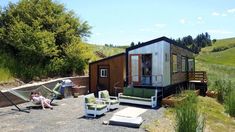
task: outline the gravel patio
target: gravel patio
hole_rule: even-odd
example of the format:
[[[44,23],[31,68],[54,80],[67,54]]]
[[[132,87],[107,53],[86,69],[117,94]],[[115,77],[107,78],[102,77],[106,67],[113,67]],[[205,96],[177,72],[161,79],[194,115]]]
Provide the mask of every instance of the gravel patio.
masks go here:
[[[102,125],[103,121],[108,121],[112,116],[116,112],[129,106],[130,105],[120,105],[120,108],[110,112],[108,112],[104,115],[96,118],[88,118],[84,117],[83,104],[83,96],[79,96],[78,98],[69,98],[61,100],[57,100],[53,101],[59,106],[54,106],[53,110],[48,109],[44,110],[40,109],[31,109],[31,112],[29,113],[20,112],[12,110],[11,109],[16,107],[11,106],[11,107],[0,108],[0,130],[5,132],[14,131],[22,131],[27,132],[31,131],[38,132],[55,132],[59,131],[68,132],[76,131],[83,132],[103,132],[107,131],[118,132],[132,132],[141,131],[139,132],[145,131],[143,127],[147,124],[158,119],[162,118],[164,114],[164,108],[155,109],[151,109],[148,107],[142,107],[147,109],[147,111],[139,116],[141,116],[145,120],[139,129],[135,128],[121,127],[123,126]],[[26,103],[19,105],[20,108],[24,108],[34,105],[31,103]],[[140,107],[142,106],[135,106],[131,105],[134,107]]]

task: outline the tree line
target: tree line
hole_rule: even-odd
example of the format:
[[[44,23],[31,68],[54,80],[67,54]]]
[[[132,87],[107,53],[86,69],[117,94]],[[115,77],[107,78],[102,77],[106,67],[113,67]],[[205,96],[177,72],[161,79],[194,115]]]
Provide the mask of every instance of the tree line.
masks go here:
[[[207,46],[211,46],[212,44],[212,42],[210,38],[210,35],[206,32],[207,33],[202,33],[198,35],[194,38],[190,35],[186,36],[185,37],[176,39],[175,41],[181,45],[187,46],[189,48],[196,53],[198,53],[202,50],[200,49],[203,48]],[[213,42],[216,41],[215,39]]]
[[[189,48],[195,53],[199,53],[201,50],[201,48],[203,48],[207,46],[211,46],[212,44],[212,42],[210,38],[210,35],[206,32],[207,33],[202,33],[198,35],[194,38],[190,35],[180,38],[176,39],[172,39],[178,43],[178,44],[183,45]],[[141,44],[141,42],[136,43],[136,44],[133,42],[131,42],[130,47]],[[213,39],[213,43],[217,42],[216,41],[216,39]]]

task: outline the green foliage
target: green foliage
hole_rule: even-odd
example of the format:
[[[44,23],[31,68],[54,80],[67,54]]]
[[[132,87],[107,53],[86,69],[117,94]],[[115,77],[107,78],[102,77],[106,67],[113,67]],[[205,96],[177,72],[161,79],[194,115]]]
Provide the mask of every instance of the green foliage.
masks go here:
[[[199,120],[199,116],[198,112],[197,103],[198,102],[195,93],[191,92],[188,92],[188,98],[184,100],[184,102],[179,104],[176,108],[176,131],[179,132],[195,132],[200,130],[203,131],[204,123],[201,124]],[[203,120],[202,122],[204,122]]]
[[[235,43],[228,45],[224,45],[216,47],[213,48],[211,52],[217,52],[222,51],[235,47]]]
[[[213,45],[217,40],[215,39],[213,39],[212,41]]]
[[[10,73],[9,69],[4,68],[0,67],[0,76],[1,74],[0,79],[0,83],[3,82],[4,82],[8,81],[12,79],[11,73]]]
[[[214,87],[217,92],[218,92],[217,99],[220,103],[224,103],[225,99],[229,94],[232,90],[232,84],[231,80],[225,81],[227,80],[220,79],[218,81],[217,79],[214,83]]]
[[[228,94],[225,98],[225,103],[224,106],[225,104],[225,109],[227,113],[229,113],[230,116],[235,117],[235,89],[232,89],[232,91],[228,93]]]
[[[7,66],[8,64],[12,62],[9,57],[8,55],[7,57],[7,55],[0,52],[0,83],[2,82],[6,82],[12,80],[13,78],[13,76],[10,71],[8,67]]]
[[[223,51],[229,49],[229,47],[222,47],[224,46],[220,47],[213,48],[212,52],[216,52]]]
[[[206,32],[205,34],[203,33],[196,36],[197,37],[193,39],[192,36],[189,35],[182,38],[182,39],[180,38],[176,40],[179,44],[186,46],[196,53],[198,53],[202,50],[200,49],[207,46],[211,46],[212,44],[210,37],[210,35]]]
[[[15,4],[10,3],[0,14],[0,44],[1,50],[13,57],[19,68],[10,69],[13,73],[18,72],[15,74],[19,77],[22,77],[26,79],[31,79],[36,76],[57,75],[69,75],[73,73],[77,73],[83,70],[86,59],[82,58],[82,52],[78,52],[83,48],[78,46],[82,40],[89,36],[90,32],[90,27],[87,23],[82,21],[71,11],[67,11],[62,4],[59,4],[50,0],[21,0]],[[14,71],[17,69],[18,71]]]

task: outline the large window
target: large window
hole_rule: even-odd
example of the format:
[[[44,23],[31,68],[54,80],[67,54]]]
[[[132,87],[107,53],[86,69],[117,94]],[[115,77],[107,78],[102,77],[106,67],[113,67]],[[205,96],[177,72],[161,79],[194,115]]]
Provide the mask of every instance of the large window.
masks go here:
[[[100,77],[108,77],[108,70],[106,69],[100,69]]]
[[[178,71],[177,64],[177,55],[172,55],[173,64],[172,62],[173,66],[173,72],[177,72]]]
[[[186,57],[183,57],[182,55],[181,59],[182,63],[181,61],[182,66],[180,67],[182,67],[181,71],[184,72],[186,71]]]

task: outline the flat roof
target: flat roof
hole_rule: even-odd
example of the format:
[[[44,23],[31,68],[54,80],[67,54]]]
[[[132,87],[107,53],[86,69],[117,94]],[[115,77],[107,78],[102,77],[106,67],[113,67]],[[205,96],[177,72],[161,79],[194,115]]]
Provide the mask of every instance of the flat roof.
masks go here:
[[[88,64],[92,64],[96,63],[110,59],[123,55],[125,55],[125,53],[123,52],[112,56],[111,56],[98,60],[90,63]]]

